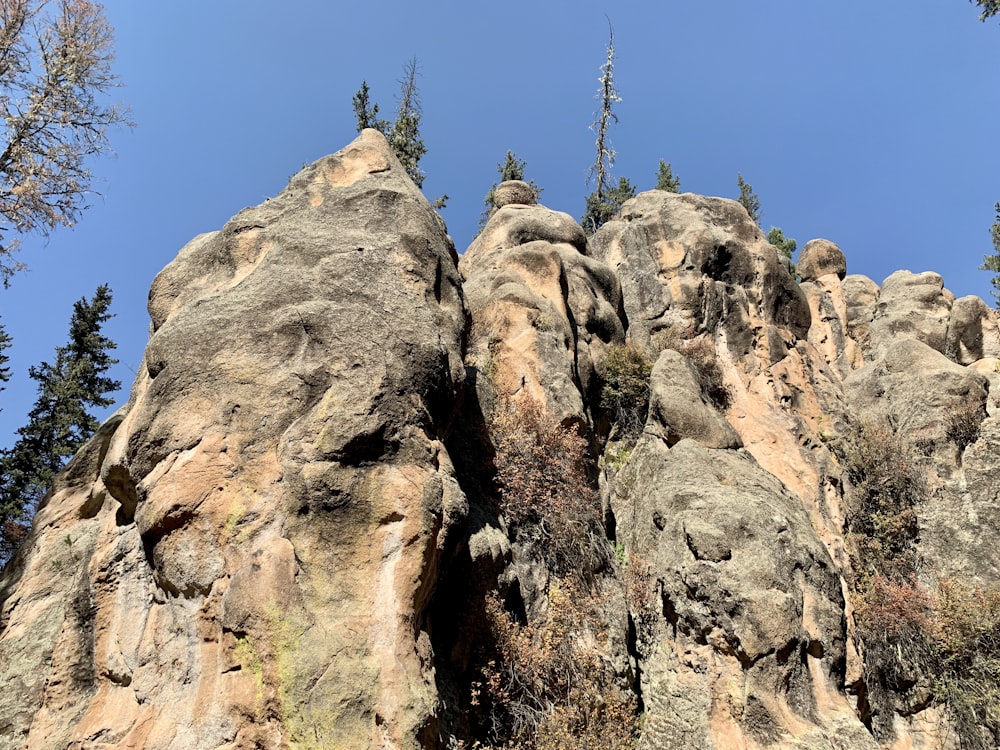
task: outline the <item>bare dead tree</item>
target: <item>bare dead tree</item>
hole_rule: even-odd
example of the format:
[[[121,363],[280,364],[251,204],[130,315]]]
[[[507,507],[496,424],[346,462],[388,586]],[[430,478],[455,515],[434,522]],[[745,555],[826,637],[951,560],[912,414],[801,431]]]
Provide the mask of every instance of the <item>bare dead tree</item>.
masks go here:
[[[0,277],[6,287],[12,275],[25,266],[12,258],[21,240],[4,236],[8,231],[20,235],[36,231],[45,234],[60,225],[72,226],[86,207],[92,178],[88,163],[90,157],[109,151],[108,128],[118,125],[130,125],[127,110],[119,104],[106,102],[106,96],[119,82],[112,70],[113,36],[101,5],[89,0],[0,0],[0,110],[5,130],[0,155]]]
[[[609,38],[606,61],[601,67],[602,75],[599,80],[601,85],[598,94],[601,104],[597,118],[591,126],[596,135],[596,145],[597,151],[595,163],[591,169],[590,176],[595,182],[595,195],[598,201],[603,201],[609,185],[610,178],[610,170],[614,163],[616,153],[609,143],[608,132],[611,121],[617,123],[618,119],[613,110],[613,105],[622,101],[615,88],[613,77],[614,59],[614,48],[613,29],[609,20]]]
[[[608,19],[609,37],[606,60],[601,68],[600,86],[597,97],[601,103],[599,113],[590,128],[596,133],[596,158],[588,178],[596,183],[594,192],[586,197],[585,213],[581,220],[582,227],[588,235],[592,234],[618,212],[625,201],[635,196],[635,187],[625,178],[620,178],[617,185],[613,184],[611,173],[616,154],[609,141],[608,134],[610,123],[619,121],[613,110],[613,105],[621,101],[614,84],[614,41],[612,24]]]

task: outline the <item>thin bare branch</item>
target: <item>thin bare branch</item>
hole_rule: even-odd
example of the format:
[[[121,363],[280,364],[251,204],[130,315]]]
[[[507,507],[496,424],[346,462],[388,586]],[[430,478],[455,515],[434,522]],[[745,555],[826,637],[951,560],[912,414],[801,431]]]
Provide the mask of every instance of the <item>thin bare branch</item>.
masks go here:
[[[91,180],[88,158],[109,151],[108,128],[119,125],[130,125],[126,109],[105,99],[119,81],[110,68],[113,60],[112,33],[101,5],[90,0],[0,0],[0,114],[4,121],[4,142],[0,142],[0,275],[5,285],[22,265],[9,260],[19,242],[4,237],[4,233],[48,232],[60,225],[72,226],[86,206]]]

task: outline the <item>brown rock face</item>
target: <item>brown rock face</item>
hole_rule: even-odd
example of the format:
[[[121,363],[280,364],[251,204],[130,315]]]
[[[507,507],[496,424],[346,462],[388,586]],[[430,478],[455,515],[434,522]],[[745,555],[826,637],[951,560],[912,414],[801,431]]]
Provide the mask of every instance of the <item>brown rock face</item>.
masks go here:
[[[367,131],[346,149],[303,170],[278,197],[238,214],[220,231],[197,238],[156,278],[149,299],[154,333],[124,417],[102,430],[42,509],[31,545],[4,580],[2,682],[22,687],[0,697],[6,728],[1,747],[420,747],[433,735],[437,701],[425,614],[444,540],[467,509],[442,442],[462,387],[463,298],[452,249],[440,222],[376,132]]]
[[[615,268],[621,278],[630,338],[656,350],[663,345],[687,353],[688,362],[668,350],[659,355],[652,379],[652,402],[645,435],[607,487],[621,540],[662,577],[665,619],[658,620],[639,656],[650,748],[720,748],[752,746],[835,748],[838,735],[850,736],[854,747],[875,747],[844,696],[847,635],[838,563],[844,563],[838,467],[818,434],[846,423],[839,375],[827,368],[822,352],[812,345],[811,293],[800,291],[776,253],[738,205],[728,200],[653,191],[623,205],[620,219],[607,224],[594,237],[594,253]],[[689,372],[699,372],[701,380],[716,378],[729,396],[708,404],[690,399]],[[830,303],[829,319],[837,317],[842,301]],[[744,445],[747,451],[711,450]]]
[[[621,343],[624,338],[620,317],[621,293],[617,278],[605,264],[586,255],[587,242],[581,227],[569,216],[541,206],[507,205],[496,211],[459,262],[473,323],[469,349],[470,359],[488,377],[503,396],[530,396],[564,420],[589,423],[599,387],[596,368],[608,343]]]
[[[833,274],[843,281],[846,275],[847,266],[845,256],[838,246],[828,240],[814,239],[805,244],[801,252],[796,267],[798,272],[803,281],[814,281],[824,276]]]
[[[634,198],[589,240],[572,217],[537,204],[526,182],[502,183],[489,221],[459,262],[443,225],[376,131],[366,131],[348,147],[301,171],[282,193],[190,242],[156,278],[150,291],[151,338],[128,404],[102,427],[55,482],[21,551],[0,576],[0,748],[448,749],[532,746],[531,730],[562,747],[617,747],[650,750],[860,750],[951,747],[957,724],[920,665],[904,665],[906,678],[877,683],[858,584],[873,573],[858,562],[856,471],[848,456],[853,426],[877,420],[913,450],[912,509],[913,588],[949,579],[987,586],[1000,584],[1000,402],[1000,330],[996,313],[975,297],[955,299],[936,274],[899,271],[879,285],[847,272],[843,252],[825,239],[808,243],[800,260],[801,285],[738,203],[658,190]]]
[[[647,747],[677,750],[750,746],[836,748],[849,737],[848,747],[876,748],[844,697],[845,632],[840,579],[831,558],[813,531],[802,502],[744,452],[710,450],[688,439],[668,448],[665,442],[645,435],[616,479],[611,501],[618,520],[619,538],[658,575],[663,616],[639,634],[638,646],[646,707],[645,732]]]

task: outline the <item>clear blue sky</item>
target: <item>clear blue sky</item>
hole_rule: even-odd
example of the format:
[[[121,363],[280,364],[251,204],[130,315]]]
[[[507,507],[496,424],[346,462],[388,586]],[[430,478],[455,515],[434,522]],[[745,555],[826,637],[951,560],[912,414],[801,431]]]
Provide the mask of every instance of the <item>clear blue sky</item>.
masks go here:
[[[72,303],[106,281],[114,290],[113,319],[105,329],[117,342],[123,403],[147,339],[146,297],[152,277],[196,234],[220,228],[233,213],[277,193],[302,165],[342,147],[355,136],[350,97],[364,78],[385,112],[391,112],[403,62],[415,55],[419,61],[427,196],[451,195],[444,217],[461,253],[474,235],[484,196],[508,148],[528,162],[527,176],[544,187],[544,204],[580,216],[588,167],[594,157],[591,124],[607,32],[606,11],[615,29],[620,122],[610,133],[619,158],[613,172],[648,190],[661,157],[671,162],[684,190],[735,198],[737,171],[753,185],[762,202],[764,230],[775,224],[802,243],[817,236],[837,242],[847,255],[849,270],[880,281],[895,269],[937,270],[954,293],[988,296],[988,274],[976,270],[989,243],[994,201],[1000,200],[1000,24],[980,24],[976,7],[965,0],[855,0],[831,4],[800,0],[684,0],[599,2],[542,0],[534,3],[410,2],[351,3],[245,0],[175,0],[169,3],[110,0],[105,7],[115,30],[121,100],[131,105],[137,128],[113,134],[116,155],[93,163],[99,193],[75,230],[59,229],[48,240],[28,239],[21,257],[31,268],[0,293],[0,315],[15,343],[10,353],[16,378],[0,396],[0,446],[9,445],[36,396],[26,372],[65,342]]]

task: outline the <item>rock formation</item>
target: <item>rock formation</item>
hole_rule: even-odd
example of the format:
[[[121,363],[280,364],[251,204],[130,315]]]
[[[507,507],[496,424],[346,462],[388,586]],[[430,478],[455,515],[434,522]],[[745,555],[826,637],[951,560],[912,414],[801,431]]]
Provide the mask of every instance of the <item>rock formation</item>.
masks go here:
[[[908,591],[995,591],[999,580],[1000,424],[992,389],[1000,384],[998,316],[976,297],[954,298],[937,274],[899,271],[881,283],[848,273],[844,252],[825,239],[805,245],[794,280],[784,259],[735,201],[659,191],[640,194],[589,240],[571,216],[543,207],[527,183],[502,183],[490,219],[460,260],[441,222],[376,131],[366,131],[348,147],[302,170],[282,193],[190,242],[153,282],[149,302],[151,337],[130,400],[69,463],[38,510],[30,536],[0,578],[0,748],[400,748],[613,746],[669,750],[907,748],[986,747],[1000,720],[991,704],[973,719],[926,663],[897,664],[891,680],[872,629],[870,588],[889,572],[864,570],[863,491],[854,442],[871,424],[903,442],[911,484],[896,552],[913,566]],[[623,426],[607,395],[621,385],[641,419]],[[634,363],[624,388],[614,361]]]

